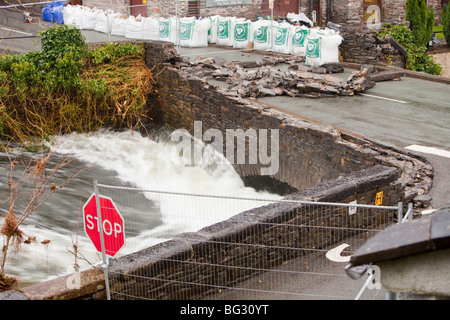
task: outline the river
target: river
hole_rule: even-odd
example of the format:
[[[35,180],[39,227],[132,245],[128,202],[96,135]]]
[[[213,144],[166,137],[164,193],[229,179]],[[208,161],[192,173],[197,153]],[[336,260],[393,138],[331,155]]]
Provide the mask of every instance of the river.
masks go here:
[[[47,280],[73,271],[75,261],[83,270],[100,261],[101,257],[85,234],[83,227],[81,208],[93,192],[93,180],[103,184],[125,187],[186,193],[270,199],[280,199],[281,196],[247,187],[231,165],[225,161],[222,155],[198,141],[207,160],[203,164],[191,165],[189,160],[175,156],[177,144],[170,140],[170,133],[154,132],[149,136],[128,130],[120,132],[103,130],[87,134],[75,133],[51,138],[50,146],[56,154],[50,159],[50,166],[55,164],[68,154],[75,159],[71,164],[58,172],[58,178],[64,180],[73,173],[80,172],[68,185],[58,191],[26,220],[21,229],[28,235],[35,237],[36,241],[21,244],[17,251],[10,254],[6,266],[6,274],[17,277],[23,286]],[[212,223],[224,220],[240,212],[264,204],[258,201],[232,201],[221,199],[177,198],[150,193],[123,192],[118,195],[119,209],[124,218],[127,229],[125,249],[121,250],[119,256],[167,240],[180,233],[194,231]],[[0,206],[2,217],[8,207],[8,190],[7,179],[9,160],[3,152],[0,156]],[[17,202],[16,212],[20,212],[27,201]],[[22,152],[21,158],[37,157],[34,153]],[[23,198],[32,190],[28,187],[22,186]],[[76,260],[73,251],[74,242],[77,246],[79,254]],[[196,219],[200,215],[207,215],[208,219],[204,220]],[[11,150],[9,155],[14,156],[16,151]],[[20,172],[15,172],[16,179]]]

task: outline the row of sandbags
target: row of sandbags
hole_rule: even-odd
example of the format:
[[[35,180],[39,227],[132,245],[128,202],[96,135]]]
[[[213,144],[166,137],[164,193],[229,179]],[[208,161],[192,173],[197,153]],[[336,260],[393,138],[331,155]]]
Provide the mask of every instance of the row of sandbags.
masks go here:
[[[78,5],[74,6],[68,5],[63,9],[64,24],[76,24],[81,29],[89,29],[133,39],[148,40],[161,40],[176,43],[183,47],[206,47],[209,43],[236,48],[247,48],[251,42],[255,50],[306,56],[306,65],[317,66],[327,63],[339,62],[339,53],[338,49],[343,39],[337,32],[331,29],[311,28],[304,26],[295,26],[287,22],[279,22],[263,19],[253,21],[242,18],[215,16],[198,19],[194,17],[182,18],[164,18],[124,16],[120,13],[116,13],[110,10],[92,9],[88,7]]]

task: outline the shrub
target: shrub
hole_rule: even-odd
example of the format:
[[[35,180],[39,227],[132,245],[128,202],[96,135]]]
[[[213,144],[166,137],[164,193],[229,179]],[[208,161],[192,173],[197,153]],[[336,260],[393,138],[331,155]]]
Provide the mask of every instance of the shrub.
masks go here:
[[[426,46],[428,42],[432,37],[434,21],[435,21],[434,10],[432,9],[428,9],[427,5],[426,0],[407,0],[406,5],[406,20],[410,22],[410,28],[412,31],[415,38],[417,44]]]
[[[0,138],[18,141],[28,141],[36,138],[41,141],[51,135],[75,131],[84,132],[95,130],[104,125],[122,126],[136,126],[144,118],[148,118],[147,101],[152,91],[153,80],[150,70],[145,66],[143,45],[138,43],[132,44],[111,44],[89,51],[80,30],[71,26],[64,25],[49,28],[41,33],[42,51],[35,51],[22,55],[12,55],[0,56]]]
[[[442,12],[442,18],[443,30],[444,36],[448,45],[450,45],[450,4],[448,3],[444,5]]]
[[[408,52],[406,68],[409,70],[420,71],[435,75],[440,75],[442,70],[442,66],[434,61],[433,57],[426,54],[426,49],[425,45],[420,45],[416,44],[414,35],[411,30],[407,28],[405,24],[385,24],[377,35],[383,38],[389,34],[405,48]]]

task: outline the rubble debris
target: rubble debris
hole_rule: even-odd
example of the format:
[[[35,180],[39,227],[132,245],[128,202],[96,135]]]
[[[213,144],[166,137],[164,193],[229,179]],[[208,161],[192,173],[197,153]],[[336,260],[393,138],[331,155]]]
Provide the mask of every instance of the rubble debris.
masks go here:
[[[266,96],[286,95],[294,97],[319,98],[323,97],[350,96],[373,87],[375,83],[369,75],[373,69],[368,66],[363,66],[360,71],[353,72],[346,80],[329,74],[344,72],[343,64],[338,63],[327,64],[319,67],[312,67],[303,65],[304,57],[294,56],[285,57],[273,56],[265,56],[259,61],[234,61],[229,63],[218,57],[211,58],[199,57],[194,61],[184,65],[183,69],[190,74],[202,79],[223,81],[229,85],[225,90],[230,94],[234,94],[243,97],[249,97],[260,98]],[[282,71],[277,67],[283,64],[288,66],[286,71]]]
[[[407,50],[402,47],[392,36],[388,35],[387,34],[386,39],[387,41],[404,56],[406,57],[409,54]]]
[[[375,82],[387,81],[392,80],[400,80],[400,78],[404,76],[404,72],[402,71],[381,71],[383,72],[378,72],[370,74],[370,79]]]

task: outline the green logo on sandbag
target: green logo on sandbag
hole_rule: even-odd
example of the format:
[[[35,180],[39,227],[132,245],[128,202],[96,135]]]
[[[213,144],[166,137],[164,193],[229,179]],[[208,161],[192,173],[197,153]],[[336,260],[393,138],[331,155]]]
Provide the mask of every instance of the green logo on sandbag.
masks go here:
[[[268,42],[268,26],[262,26],[258,28],[255,33],[254,40],[257,43],[264,43]]]
[[[221,39],[225,39],[229,38],[230,21],[228,20],[226,21],[219,21],[218,24],[218,37]]]
[[[320,38],[314,39],[309,38],[308,41],[307,45],[306,56],[309,58],[320,58],[321,56],[321,49],[320,51],[321,44],[321,40]]]
[[[194,21],[190,23],[180,22],[180,39],[183,40],[190,40],[192,37],[194,26]]]
[[[298,30],[294,35],[292,45],[294,46],[301,47],[305,47],[305,39],[309,32],[309,30],[301,29],[302,30]]]
[[[160,38],[169,38],[170,32],[170,21],[159,21],[159,34]]]
[[[286,45],[287,43],[288,29],[286,28],[278,28],[278,32],[277,30],[275,41],[274,40],[275,45]]]
[[[241,24],[236,24],[235,26],[234,33],[234,37],[235,41],[244,41],[248,40],[249,28],[249,23],[245,23]]]

